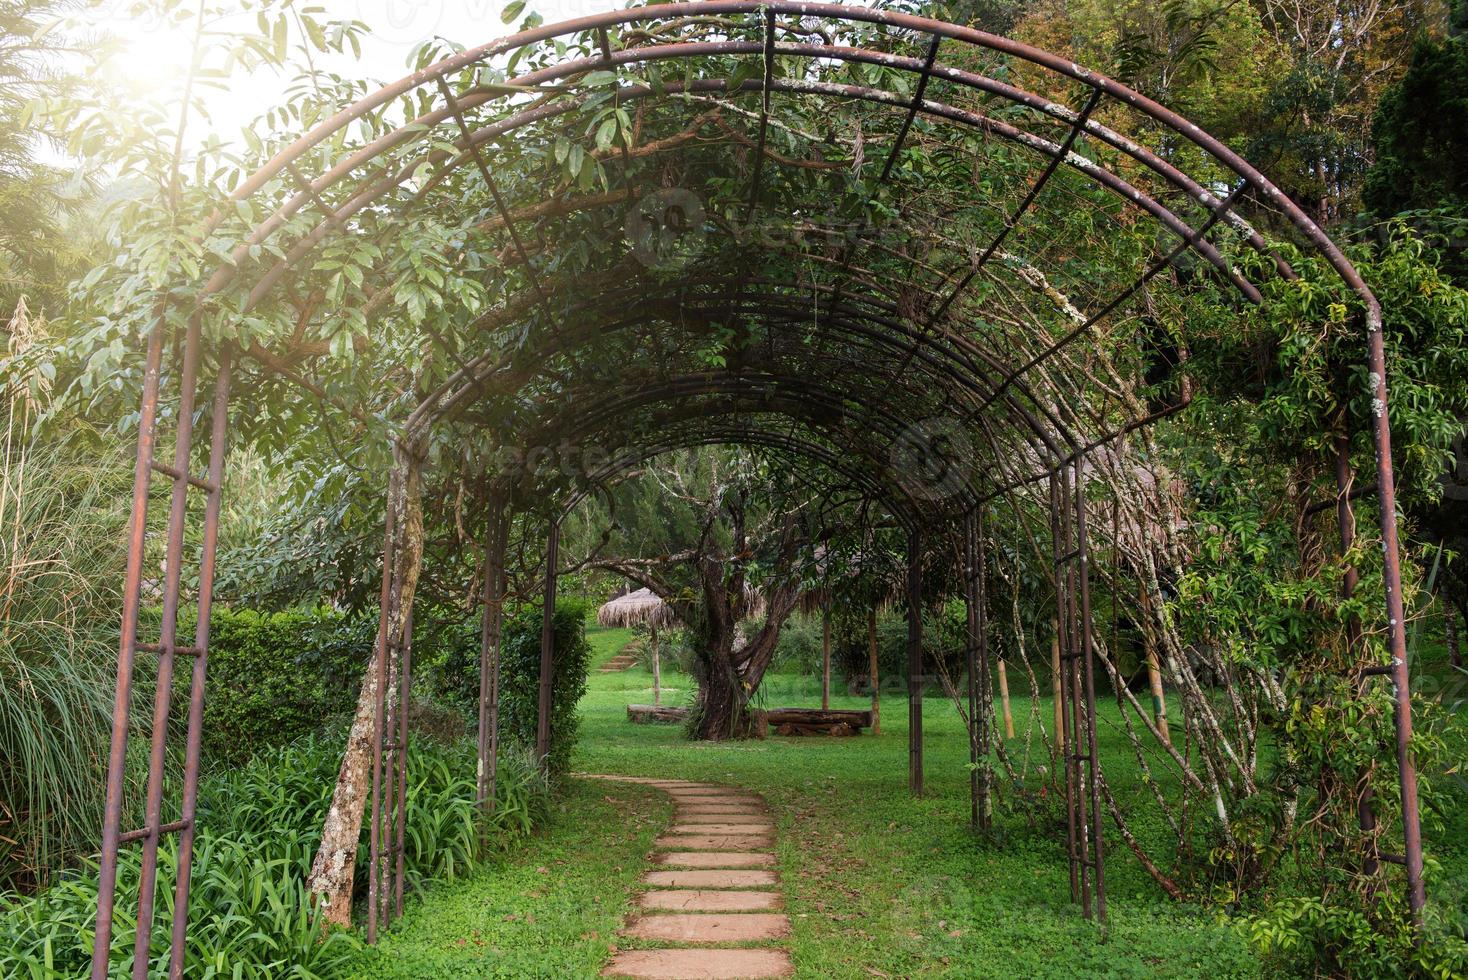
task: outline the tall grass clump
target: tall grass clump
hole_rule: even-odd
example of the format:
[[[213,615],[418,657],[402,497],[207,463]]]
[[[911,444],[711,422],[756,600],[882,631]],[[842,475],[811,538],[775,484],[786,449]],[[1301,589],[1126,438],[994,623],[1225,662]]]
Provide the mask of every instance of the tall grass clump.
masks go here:
[[[340,741],[312,737],[290,746],[266,750],[246,765],[211,776],[201,784],[198,837],[193,869],[185,976],[333,978],[350,975],[361,944],[354,932],[325,932],[305,884],[340,761]],[[405,860],[408,887],[415,890],[429,882],[461,879],[486,856],[478,847],[480,826],[475,804],[473,744],[418,741],[410,751]],[[45,978],[83,975],[87,969],[96,903],[95,869],[90,864],[67,874],[38,896],[0,898],[0,976]],[[528,752],[516,749],[502,757],[497,785],[499,803],[488,837],[502,844],[529,831],[547,810],[547,786]],[[160,849],[158,908],[150,949],[151,975],[164,976],[177,857],[177,837],[168,837]],[[139,849],[125,847],[119,872],[118,909],[136,908]],[[112,972],[125,976],[132,968],[134,925],[119,916],[111,950]],[[365,883],[368,852],[364,834],[356,880]]]
[[[84,446],[77,434],[37,434],[32,427],[49,389],[46,373],[28,366],[27,353],[44,328],[22,308],[9,323],[9,358],[0,376],[6,394],[0,406],[0,664],[0,888],[36,889],[98,839],[102,806],[101,763],[110,729],[119,588],[124,574],[129,472],[120,460]]]

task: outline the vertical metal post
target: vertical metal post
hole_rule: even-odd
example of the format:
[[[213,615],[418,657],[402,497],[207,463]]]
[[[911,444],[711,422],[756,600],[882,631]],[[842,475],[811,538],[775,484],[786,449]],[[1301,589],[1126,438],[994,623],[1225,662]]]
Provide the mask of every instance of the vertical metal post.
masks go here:
[[[920,533],[914,529],[909,536],[907,579],[908,630],[907,647],[909,725],[909,789],[913,796],[921,796],[924,791],[923,731],[922,594],[922,543]]]
[[[877,629],[877,612],[874,604],[868,611],[868,630],[869,680],[871,695],[871,730],[873,735],[880,735],[880,692]]]
[[[494,812],[496,800],[501,622],[504,591],[504,565],[507,527],[503,499],[497,492],[490,503],[486,535],[481,638],[477,758],[477,795],[487,834],[487,820]],[[488,844],[485,836],[480,844]]]
[[[146,980],[150,969],[150,947],[157,870],[168,724],[176,656],[175,651],[189,485],[188,478],[191,452],[193,413],[200,353],[201,319],[196,316],[189,323],[184,343],[173,464],[175,475],[171,497],[166,542],[161,630],[157,653],[158,661],[146,796],[143,847],[133,969],[134,980]]]
[[[385,518],[382,579],[379,612],[379,626],[375,648],[375,693],[371,795],[372,808],[369,822],[368,903],[367,943],[375,943],[377,936],[380,895],[381,821],[383,736],[386,723],[386,694],[389,658],[391,607],[395,591],[395,569],[398,546],[398,516],[404,476],[395,465],[390,473]]]
[[[405,848],[406,796],[410,714],[413,610],[409,607],[404,618],[403,633],[400,652],[400,672],[396,713],[397,731],[393,757],[396,781],[394,800],[395,806],[394,859],[393,875],[392,914],[389,919],[402,915]]]
[[[176,874],[169,970],[170,980],[181,980],[183,973],[199,776],[212,595],[227,443],[228,405],[230,392],[231,352],[227,346],[220,353],[212,410],[209,458],[206,477],[207,491],[194,642],[195,656],[190,683],[190,699],[187,726],[178,865]]]
[[[1097,746],[1093,627],[1089,583],[1089,562],[1086,511],[1084,457],[1074,463],[1074,486],[1077,578],[1079,586],[1079,612],[1081,624],[1081,646],[1077,653],[1077,667],[1083,678],[1089,798],[1091,827],[1089,853],[1082,853],[1093,874],[1097,918],[1104,923],[1107,915],[1105,892],[1100,780],[1100,763]],[[1083,873],[1088,865],[1082,864]]]
[[[536,749],[536,753],[542,767],[548,767],[551,747],[551,723],[554,670],[554,617],[557,581],[559,521],[552,521],[547,538],[544,603],[542,627]]]
[[[95,926],[91,975],[94,980],[106,980],[109,974],[109,962],[126,769],[126,760],[141,587],[143,555],[147,527],[148,491],[154,456],[160,371],[164,329],[161,318],[149,335],[144,372],[123,598],[120,647],[115,688],[99,872],[98,908]]]
[[[1337,487],[1336,511],[1342,556],[1347,555],[1354,546],[1356,526],[1350,495],[1353,479],[1349,457],[1350,439],[1345,427],[1345,412],[1341,411],[1341,426],[1333,435],[1335,476]],[[1379,863],[1375,850],[1376,819],[1369,784],[1364,786],[1357,807],[1358,820],[1361,831],[1368,839],[1367,850],[1362,859],[1362,870],[1368,876],[1377,874]],[[1347,643],[1347,656],[1354,669],[1360,654],[1360,625],[1354,614],[1346,621]],[[1342,599],[1348,601],[1353,597],[1359,581],[1358,571],[1352,563],[1343,568],[1342,585]],[[1358,695],[1364,694],[1369,686],[1369,675],[1361,675],[1356,682]]]
[[[1383,582],[1386,593],[1389,649],[1392,657],[1392,682],[1404,843],[1404,862],[1408,885],[1408,904],[1415,922],[1420,926],[1425,905],[1422,844],[1416,772],[1411,750],[1412,729],[1411,704],[1396,509],[1390,426],[1387,411],[1388,400],[1384,343],[1380,311],[1374,302],[1368,310],[1368,368],[1373,383],[1372,420],[1384,555]]]
[[[1064,489],[1061,484],[1065,473],[1062,467],[1050,478],[1050,494],[1056,610],[1055,652],[1052,661],[1056,676],[1053,685],[1057,700],[1056,717],[1059,759],[1064,771],[1067,820],[1067,855],[1073,901],[1079,901],[1082,885],[1077,864],[1078,844],[1077,797],[1073,764],[1074,738],[1071,732],[1072,692],[1070,688],[1070,634],[1069,591],[1065,555],[1069,548]]]
[[[973,830],[988,829],[991,821],[991,782],[989,764],[992,700],[989,688],[989,664],[985,602],[985,564],[982,515],[976,508],[964,516],[965,554],[965,592],[967,633],[966,652],[970,730],[970,823]]]
[[[994,776],[990,755],[997,728],[995,721],[987,601],[987,559],[983,510],[979,508],[975,512],[975,550],[977,561],[975,583],[978,635],[978,704],[980,773],[982,779],[980,802],[980,827],[988,830],[992,821],[992,791]]]
[[[830,604],[828,599],[822,606],[822,710],[830,710],[831,658],[831,633]]]
[[[971,511],[963,516],[964,547],[963,575],[966,621],[965,652],[965,665],[967,676],[968,735],[970,762],[970,829],[976,831],[980,828],[980,802],[981,782],[978,770],[980,761],[977,712],[979,703],[977,646],[979,634],[977,600],[975,593],[976,567],[974,515]]]

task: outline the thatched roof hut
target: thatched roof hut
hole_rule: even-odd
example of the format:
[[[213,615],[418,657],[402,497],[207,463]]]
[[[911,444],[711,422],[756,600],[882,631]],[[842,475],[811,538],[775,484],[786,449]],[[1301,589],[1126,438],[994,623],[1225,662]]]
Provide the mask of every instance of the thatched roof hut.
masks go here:
[[[642,588],[611,600],[600,607],[597,613],[597,623],[604,627],[631,627],[644,624],[659,628],[671,626],[677,621],[672,610],[663,600],[649,589]]]

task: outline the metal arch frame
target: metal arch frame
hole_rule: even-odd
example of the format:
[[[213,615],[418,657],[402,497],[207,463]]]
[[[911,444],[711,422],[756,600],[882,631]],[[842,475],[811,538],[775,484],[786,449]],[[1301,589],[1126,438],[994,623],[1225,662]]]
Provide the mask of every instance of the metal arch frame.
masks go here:
[[[164,329],[161,323],[150,332],[144,380],[112,742],[109,755],[93,976],[107,974],[119,848],[127,842],[144,842],[143,883],[136,936],[135,976],[146,974],[158,845],[163,833],[182,832],[185,844],[177,884],[169,975],[180,976],[187,907],[189,836],[192,832],[207,642],[207,618],[202,618],[192,648],[178,645],[174,636],[179,603],[186,496],[194,488],[208,494],[198,603],[206,613],[210,598],[225,444],[231,351],[220,352],[207,476],[188,472],[194,452],[191,410],[178,414],[173,466],[155,460]],[[968,28],[892,11],[783,0],[708,0],[623,10],[535,29],[461,53],[378,91],[313,128],[241,184],[230,200],[245,201],[344,126],[411,90],[515,49],[551,38],[685,15],[772,13],[876,25],[954,40],[1016,58],[1099,91],[1191,141],[1279,211],[1327,262],[1364,305],[1368,370],[1373,380],[1373,432],[1385,562],[1384,583],[1394,695],[1409,907],[1419,921],[1424,903],[1421,842],[1415,779],[1410,750],[1411,725],[1400,558],[1387,405],[1385,349],[1379,303],[1339,248],[1292,202],[1242,158],[1171,111],[1108,78],[1038,49]],[[159,682],[170,681],[178,656],[194,658],[183,811],[178,821],[163,822],[160,759],[166,734],[155,724],[148,782],[147,825],[136,831],[121,831],[122,795],[134,667],[138,653],[157,654]],[[173,505],[169,508],[163,630],[158,642],[140,642],[137,633],[148,486],[155,471],[173,481]],[[222,262],[196,297],[181,346],[180,405],[192,406],[202,359],[201,325],[208,299],[235,278],[235,268]],[[261,243],[307,202],[321,204],[323,191],[361,164],[407,140],[400,129],[364,158],[360,151],[333,167],[334,178],[311,180],[247,237]],[[909,107],[889,94],[842,85],[814,85],[787,89]],[[1084,128],[1177,185],[1176,175],[1158,167],[1133,143],[1087,121]],[[1110,182],[1100,168],[1081,167],[1089,175],[1169,225],[1129,184]],[[984,125],[985,117],[926,102],[922,112],[969,125]],[[718,43],[689,44],[677,58],[720,53]],[[167,717],[169,684],[159,683],[154,717]],[[280,276],[267,274],[250,294],[256,303]],[[223,208],[205,224],[205,237],[219,229],[230,212]],[[1015,130],[1018,140],[1044,152],[1047,141]],[[1056,106],[1047,116],[1075,120],[1075,110]],[[933,65],[932,76],[960,80],[947,66]],[[328,213],[325,227],[341,226],[343,215],[340,210]],[[1219,205],[1206,191],[1197,198],[1212,210]],[[1017,100],[993,87],[984,90],[1030,105],[1027,93]],[[606,63],[627,56],[624,52],[604,52]],[[803,54],[775,44],[774,55]],[[1257,236],[1234,221],[1257,247]],[[1250,287],[1234,282],[1247,297]],[[1289,274],[1276,257],[1279,273]]]
[[[609,482],[655,457],[688,448],[722,445],[742,445],[803,458],[851,481],[853,485],[868,491],[871,498],[882,504],[903,529],[910,530],[923,525],[913,497],[903,494],[905,500],[893,496],[891,488],[874,479],[865,471],[847,464],[843,457],[814,441],[738,426],[721,427],[712,426],[656,443],[639,444],[637,449],[615,459],[587,476],[587,486],[574,489],[558,507],[560,518],[567,516],[596,490],[605,488]]]
[[[1062,149],[1061,145],[986,116],[941,103],[925,102],[921,109],[925,114],[999,136],[1053,159],[1061,158],[1068,166],[1088,176],[1124,202],[1136,206],[1184,241],[1191,230],[1170,210],[1107,169]],[[342,227],[344,221],[408,181],[424,163],[445,162],[448,151],[434,149],[422,160],[404,164],[395,175],[382,179],[352,196],[284,252],[284,256],[256,281],[243,307],[252,310],[285,274]],[[580,105],[541,106],[473,131],[473,138],[457,158],[450,159],[426,184],[433,186],[444,176],[476,158],[477,146],[542,120],[571,112]],[[855,85],[776,79],[772,84],[775,91],[802,92],[905,108],[908,103],[888,92]],[[1258,289],[1233,270],[1209,241],[1201,239],[1189,244],[1250,302],[1260,301]],[[663,87],[666,93],[730,91],[724,79],[694,79],[692,84],[670,83]],[[235,277],[236,265],[223,265],[206,285],[201,298],[224,288]],[[619,90],[619,98],[626,102],[657,96],[649,86],[632,86]],[[232,255],[233,262],[245,263],[250,249],[269,237],[253,234]],[[760,92],[762,83],[752,79],[743,81],[736,91]],[[1216,211],[1213,197],[1203,193],[1199,202]],[[681,55],[664,52],[669,59]],[[270,226],[273,217],[260,227]]]
[[[615,331],[643,327],[689,307],[687,297],[677,311],[654,310],[611,321],[588,321],[575,332],[561,331],[551,344],[537,349],[533,360],[517,363],[513,385],[525,385],[550,358],[572,353],[578,340],[587,342]],[[834,336],[845,341],[864,340],[877,349],[902,350],[899,340],[868,324],[881,325],[908,336],[916,331],[905,329],[901,321],[865,315],[851,318],[832,316],[822,317],[817,328],[834,331]],[[936,379],[946,384],[951,398],[962,398],[967,390],[975,400],[994,391],[979,384],[987,377],[982,367],[970,360],[944,366],[938,358],[947,351],[924,348],[921,352],[922,362],[933,369]],[[1026,425],[1029,432],[1055,455],[1062,451],[1055,438],[1073,447],[1076,438],[1045,403],[1026,387],[1020,386],[1031,402],[1040,407],[1054,428],[1047,428],[1028,410],[1010,398],[1005,401]],[[441,424],[463,414],[471,404],[466,397],[482,394],[492,379],[471,371],[459,390],[466,399],[456,396],[433,418],[420,418],[410,426],[409,432],[424,431],[429,424]],[[782,306],[778,294],[745,294],[737,298],[758,302],[761,317],[779,323],[796,322],[806,310],[797,304]],[[738,307],[733,305],[698,311],[712,319],[740,312]],[[505,357],[497,352],[474,359],[470,366],[481,364],[489,356]],[[721,299],[720,294],[706,296],[713,302]],[[988,359],[981,349],[974,348],[981,358]],[[886,401],[890,391],[877,400]],[[509,395],[512,390],[501,390],[500,394]]]
[[[724,369],[677,377],[624,394],[615,394],[590,405],[578,406],[577,414],[560,416],[566,421],[564,427],[548,428],[532,434],[532,440],[550,438],[573,439],[597,434],[597,425],[622,419],[637,409],[669,403],[685,403],[693,397],[725,397],[732,401],[725,414],[780,414],[807,424],[816,431],[824,431],[816,412],[822,410],[840,418],[851,415],[848,406],[836,395],[804,386],[801,376],[767,371],[757,375]],[[904,417],[878,407],[872,418],[863,420],[869,425],[880,423],[883,434],[895,439],[908,423]],[[685,416],[658,417],[662,426],[706,414],[699,403]],[[975,502],[971,486],[961,498],[966,506]],[[866,455],[868,463],[885,469],[881,460]],[[847,432],[833,429],[830,436],[838,438]],[[747,396],[750,402],[739,401]]]
[[[427,396],[405,424],[405,431],[418,432],[453,418],[465,408],[465,400],[481,393],[488,380],[476,370],[492,358],[505,356],[495,349],[477,356]],[[943,333],[942,338],[953,345],[952,351],[924,343],[918,356],[956,386],[976,389],[980,382],[989,382],[989,371],[1008,374],[994,356],[962,335]],[[836,315],[829,311],[815,320],[819,328],[831,327],[864,333],[869,339],[885,343],[889,340],[874,328],[879,326],[907,338],[920,339],[917,328],[908,326],[891,305],[864,296],[865,302],[888,316],[854,310]],[[1013,378],[1010,384],[1044,415],[1054,428],[1045,428],[1030,410],[1006,394],[1005,403],[1027,423],[1027,428],[1055,454],[1061,450],[1052,440],[1057,436],[1074,447],[1076,435],[1055,415],[1050,405],[1023,382]],[[590,331],[605,331],[644,324],[657,317],[650,315],[598,323],[589,320],[585,326]],[[805,288],[814,294],[833,293],[835,288],[819,284],[778,283],[766,280],[746,280],[750,285],[768,284],[777,288]],[[744,293],[736,298],[762,302],[764,312],[776,308],[774,304],[792,299],[779,293]],[[581,307],[602,305],[618,295],[616,291],[587,300]],[[787,309],[803,322],[809,311],[807,307],[792,303]],[[694,298],[719,299],[719,295],[699,294],[695,297],[683,296],[678,302],[687,303]],[[935,362],[943,356],[958,363],[942,369]],[[559,343],[577,339],[564,333],[552,339]],[[992,385],[986,391],[976,390],[977,395],[994,394],[998,385]],[[545,349],[544,356],[567,351]],[[446,390],[457,380],[459,386],[456,392]],[[635,295],[636,285],[626,291],[629,296]],[[848,293],[843,304],[855,298]],[[732,305],[723,312],[733,312]]]

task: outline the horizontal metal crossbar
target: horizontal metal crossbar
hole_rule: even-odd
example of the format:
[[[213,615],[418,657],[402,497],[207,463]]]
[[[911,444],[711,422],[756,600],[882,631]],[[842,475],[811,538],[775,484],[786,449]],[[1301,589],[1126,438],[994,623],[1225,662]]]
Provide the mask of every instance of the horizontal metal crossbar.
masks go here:
[[[149,464],[153,470],[170,478],[175,481],[186,481],[189,486],[212,493],[218,490],[218,484],[205,478],[185,473],[170,465],[154,460]]]
[[[195,646],[175,646],[167,647],[158,643],[138,643],[135,648],[140,652],[155,654],[169,654],[177,656],[197,657],[203,654],[202,648]]]
[[[193,825],[191,820],[181,820],[160,825],[155,828],[142,828],[126,832],[119,835],[119,843],[130,843],[143,840],[155,833],[159,835],[181,831]]]

